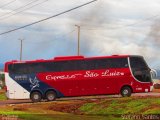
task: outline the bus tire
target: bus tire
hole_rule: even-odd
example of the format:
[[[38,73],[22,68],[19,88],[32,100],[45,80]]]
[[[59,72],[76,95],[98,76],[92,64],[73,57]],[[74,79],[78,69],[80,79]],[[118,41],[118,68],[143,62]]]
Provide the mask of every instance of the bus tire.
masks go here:
[[[40,102],[42,98],[42,96],[40,92],[36,91],[34,92],[32,92],[30,97],[33,103],[34,102]]]
[[[132,92],[131,88],[127,86],[125,87],[123,87],[120,92],[122,96],[123,97],[130,97]]]
[[[46,94],[46,99],[49,101],[54,101],[56,98],[56,93],[53,91],[48,91]]]

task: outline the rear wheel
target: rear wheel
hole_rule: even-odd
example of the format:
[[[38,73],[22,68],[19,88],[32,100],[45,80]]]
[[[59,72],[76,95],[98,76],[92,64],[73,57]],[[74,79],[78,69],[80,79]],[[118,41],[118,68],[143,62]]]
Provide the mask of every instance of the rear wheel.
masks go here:
[[[40,92],[33,92],[32,94],[31,92],[31,97],[30,97],[33,103],[34,102],[40,102],[42,98],[42,96]]]
[[[54,101],[56,98],[56,93],[53,91],[48,91],[46,94],[46,99],[49,101]]]
[[[132,92],[131,88],[129,87],[124,87],[121,89],[121,93],[122,97],[130,97]]]

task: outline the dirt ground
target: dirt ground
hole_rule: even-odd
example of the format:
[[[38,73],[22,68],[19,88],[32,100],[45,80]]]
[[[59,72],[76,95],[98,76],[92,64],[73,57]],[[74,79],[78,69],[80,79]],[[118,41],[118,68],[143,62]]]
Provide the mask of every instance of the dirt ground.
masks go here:
[[[153,89],[152,93],[153,92],[160,93],[160,89]]]
[[[95,116],[91,114],[87,115],[86,112],[81,110],[82,106],[86,106],[87,109],[86,103],[87,104],[93,104],[102,105],[103,101],[105,101],[105,103],[104,107],[107,108],[106,105],[112,104],[110,103],[113,101],[117,101],[124,102],[120,95],[104,95],[102,96],[87,96],[66,98],[62,98],[58,99],[55,101],[49,102],[45,101],[37,103],[32,103],[31,100],[1,100],[0,103],[0,114],[6,114],[4,115],[11,114],[12,114],[16,116],[16,118],[18,114],[18,119],[14,119],[16,120],[20,120],[24,119],[29,120],[31,119],[38,120],[42,118],[46,118],[45,120],[51,120],[47,118],[45,117],[52,117],[56,120],[69,120],[67,119],[74,120],[94,120],[101,119],[105,120],[106,118],[103,117],[107,117],[108,120],[112,120],[115,116],[119,118],[120,116],[113,115],[110,119],[108,119],[108,116],[98,116],[100,115]],[[146,99],[151,98],[151,99],[160,98],[160,94],[158,89],[158,92],[156,89],[156,91],[148,93],[137,93],[132,95],[131,99],[134,100]],[[24,118],[25,115],[31,117],[33,118]],[[8,120],[8,116],[7,117],[6,115],[7,120]],[[157,109],[157,106],[154,108]],[[3,115],[2,117],[5,118]],[[9,117],[13,117],[11,116],[9,116]],[[116,120],[116,118],[114,119],[115,120]],[[0,118],[1,119],[1,115]]]
[[[82,105],[88,103],[93,103],[91,102],[97,103],[102,100],[107,100],[119,99],[120,97],[119,95],[115,95],[111,96],[108,95],[104,96],[94,96],[80,97],[64,98],[58,99],[55,101],[51,102],[47,102],[33,103],[29,100],[4,100],[0,101],[0,108],[3,109],[11,109],[14,111],[34,112],[46,113],[47,110],[47,113],[51,113],[52,114],[56,112],[69,113],[75,114],[78,115],[83,115],[83,114],[79,109]],[[156,89],[152,92],[148,93],[139,93],[133,94],[133,97],[139,99],[137,98],[142,98],[142,97],[147,99],[148,98],[152,98],[150,97],[156,98],[154,97],[159,98],[160,96],[160,89]],[[0,93],[3,93],[5,91],[0,91]]]
[[[83,105],[87,103],[98,103],[103,100],[110,101],[117,99],[117,100],[120,99],[119,97],[115,98],[110,97],[108,98],[103,98],[99,99],[95,98],[89,98],[77,100],[75,99],[66,100],[62,100],[50,102],[31,103],[12,104],[2,105],[0,105],[1,110],[2,109],[6,109],[16,111],[28,112],[33,113],[56,114],[69,113],[77,115],[83,115],[85,114],[78,109]],[[151,98],[151,97],[151,96],[136,96],[132,98],[135,99]],[[159,98],[157,95],[157,97],[153,96],[152,95],[152,98]]]

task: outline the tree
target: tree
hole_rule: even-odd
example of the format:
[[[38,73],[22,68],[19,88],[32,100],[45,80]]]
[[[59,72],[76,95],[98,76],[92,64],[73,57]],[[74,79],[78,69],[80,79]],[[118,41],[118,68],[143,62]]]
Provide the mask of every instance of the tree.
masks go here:
[[[4,74],[0,74],[0,83],[1,81],[0,87],[3,88],[5,84],[5,78]]]

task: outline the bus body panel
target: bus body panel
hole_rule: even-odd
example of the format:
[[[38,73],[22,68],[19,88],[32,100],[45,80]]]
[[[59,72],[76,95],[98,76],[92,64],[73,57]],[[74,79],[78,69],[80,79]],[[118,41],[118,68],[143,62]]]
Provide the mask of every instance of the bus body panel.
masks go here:
[[[12,99],[28,99],[30,94],[30,92],[26,90],[23,86],[19,85],[18,82],[17,82],[10,77],[8,73],[5,73],[5,81],[6,79],[5,83],[6,81],[7,90],[6,94],[7,98]]]
[[[51,89],[56,91],[57,93],[57,97],[63,97],[63,94],[61,93],[53,87],[52,87],[49,85],[48,85],[42,81],[38,79],[36,74],[25,74],[21,75],[15,74],[12,74],[8,75],[6,82],[7,90],[8,88],[7,93],[8,96],[7,97],[11,99],[29,99],[30,97],[30,93],[33,91],[40,91],[43,96],[47,90]]]
[[[125,72],[130,70],[119,69],[115,70],[116,69],[112,69],[108,70],[97,70],[85,71],[77,72],[79,71],[71,72],[53,73],[39,73],[37,76],[40,80],[57,89],[61,90],[61,91],[64,95],[65,96],[89,95],[106,94],[111,94],[116,93],[116,92],[118,89],[116,83],[116,81],[125,79],[125,77],[122,77],[126,74]]]

